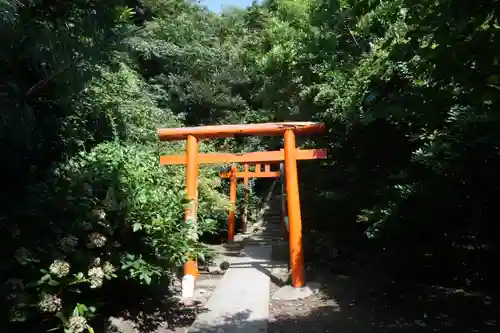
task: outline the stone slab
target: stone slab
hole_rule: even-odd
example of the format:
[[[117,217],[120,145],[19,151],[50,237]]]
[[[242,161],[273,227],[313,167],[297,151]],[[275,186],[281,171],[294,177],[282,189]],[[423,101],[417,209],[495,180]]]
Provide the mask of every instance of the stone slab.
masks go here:
[[[255,246],[249,245],[244,248],[240,257],[230,257],[231,265],[217,286],[210,298],[205,305],[206,310],[199,314],[193,325],[189,328],[188,333],[217,333],[221,332],[228,333],[266,333],[268,324],[269,308],[270,278],[268,268],[271,264],[271,246]]]

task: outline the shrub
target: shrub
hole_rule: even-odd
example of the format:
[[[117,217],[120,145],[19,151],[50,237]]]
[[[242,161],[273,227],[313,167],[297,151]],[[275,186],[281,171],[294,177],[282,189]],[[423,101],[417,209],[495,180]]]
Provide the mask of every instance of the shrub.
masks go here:
[[[184,262],[186,253],[197,253],[199,247],[187,237],[190,226],[183,222],[183,207],[184,195],[183,174],[173,169],[159,166],[157,151],[151,147],[137,144],[103,143],[88,152],[83,153],[52,171],[47,181],[30,186],[26,204],[30,209],[6,220],[14,242],[10,243],[13,259],[3,265],[4,273],[8,271],[12,277],[4,286],[11,311],[10,320],[14,322],[39,322],[44,330],[63,324],[66,332],[93,331],[88,324],[101,302],[100,295],[96,290],[115,279],[133,280],[143,284],[149,284],[169,274],[173,269]],[[223,210],[223,202],[203,203],[199,206],[205,215],[209,209],[220,207],[219,215]],[[202,221],[209,221],[206,216],[200,220],[199,234],[208,229]],[[211,181],[202,177],[202,187]],[[203,200],[211,196],[204,191]],[[16,249],[15,244],[24,245]]]

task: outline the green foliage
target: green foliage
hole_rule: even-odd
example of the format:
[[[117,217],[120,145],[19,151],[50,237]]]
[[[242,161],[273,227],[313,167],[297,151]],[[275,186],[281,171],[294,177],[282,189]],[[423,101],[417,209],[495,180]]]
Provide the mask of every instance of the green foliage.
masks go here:
[[[279,119],[312,119],[326,122],[329,128],[328,141],[330,161],[320,166],[304,166],[302,189],[309,202],[305,208],[312,220],[320,222],[312,228],[332,232],[327,246],[343,247],[352,257],[379,264],[407,277],[475,286],[492,286],[496,275],[489,269],[496,252],[495,240],[498,234],[496,223],[498,212],[492,202],[500,180],[494,171],[500,163],[494,151],[500,140],[492,129],[499,125],[496,74],[498,70],[498,1],[490,1],[479,6],[464,2],[442,0],[416,4],[409,1],[315,1],[303,3],[308,9],[303,11],[290,1],[270,1],[260,8],[270,16],[261,31],[272,31],[261,39],[261,65],[266,76],[259,97],[278,107]],[[475,256],[487,258],[479,264]],[[436,269],[446,265],[447,271]],[[362,244],[368,247],[362,252]]]
[[[163,126],[183,126],[182,118],[173,114],[180,106],[165,104],[165,87],[148,83],[146,72],[137,71],[140,65],[126,47],[134,37],[141,36],[131,19],[136,23],[155,7],[134,6],[134,11],[119,3],[110,4],[82,1],[54,4],[43,0],[26,3],[2,1],[0,35],[2,47],[0,97],[3,108],[0,129],[3,178],[0,205],[3,252],[0,274],[4,282],[1,287],[2,307],[10,318],[4,327],[6,331],[42,332],[48,330],[68,333],[93,332],[92,321],[111,300],[108,296],[123,285],[157,284],[173,275],[186,259],[187,253],[203,258],[210,254],[189,235],[218,231],[218,222],[227,212],[227,202],[217,190],[220,181],[212,169],[201,170],[199,184],[200,196],[198,225],[195,229],[184,221],[184,173],[181,167],[162,168],[157,161],[160,154],[184,152],[182,143],[157,146],[156,128]],[[182,10],[195,7],[177,2]],[[184,71],[194,70],[196,66],[190,64]],[[184,16],[196,23],[195,17]],[[209,145],[201,148],[211,150]]]
[[[126,283],[149,286],[172,274],[190,253],[202,259],[211,254],[191,237],[225,232],[228,206],[228,186],[218,178],[219,167],[200,167],[197,227],[184,223],[184,168],[158,166],[158,155],[183,153],[183,143],[157,144],[155,128],[227,123],[296,120],[324,121],[329,131],[323,139],[298,138],[299,145],[328,146],[329,161],[301,163],[301,190],[306,230],[316,251],[332,254],[327,260],[343,255],[424,282],[460,283],[472,287],[494,286],[498,211],[495,203],[500,181],[498,174],[499,119],[498,1],[487,1],[479,5],[457,0],[420,1],[377,1],[271,0],[242,9],[230,9],[217,16],[189,0],[100,2],[82,0],[73,2],[29,1],[0,1],[0,87],[0,145],[2,184],[0,195],[0,221],[2,250],[2,309],[11,316],[8,331],[38,332],[56,328],[69,333],[87,331],[106,300],[107,291]],[[282,148],[281,138],[235,138],[200,143],[201,152],[233,151],[240,152]],[[260,202],[258,194],[251,196],[251,210],[256,210]],[[238,206],[245,196],[238,187]]]
[[[150,147],[131,144],[123,145],[114,142],[100,144],[88,152],[80,154],[54,170],[51,177],[45,182],[31,185],[29,196],[23,204],[33,209],[25,214],[17,213],[17,222],[7,223],[14,235],[13,243],[26,245],[17,249],[9,262],[5,262],[2,268],[4,273],[21,269],[25,273],[16,277],[23,287],[13,290],[12,299],[27,299],[21,303],[13,304],[17,315],[28,316],[37,304],[36,299],[30,300],[34,293],[39,293],[43,299],[57,297],[62,303],[59,316],[69,317],[75,303],[86,304],[93,299],[81,292],[101,286],[102,278],[109,279],[116,278],[135,279],[142,283],[150,284],[153,280],[166,275],[168,270],[180,266],[184,261],[186,252],[196,253],[196,246],[189,237],[188,225],[183,222],[182,191],[183,185],[182,177],[157,164],[158,151]],[[41,279],[35,284],[29,280],[39,268],[50,266],[49,270],[43,270]],[[34,226],[35,221],[45,221]],[[98,279],[103,270],[104,276]]]

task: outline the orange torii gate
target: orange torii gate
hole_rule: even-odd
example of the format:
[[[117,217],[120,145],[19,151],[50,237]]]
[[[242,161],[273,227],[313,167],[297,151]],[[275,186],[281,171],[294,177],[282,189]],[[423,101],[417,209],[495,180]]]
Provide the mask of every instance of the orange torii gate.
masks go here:
[[[249,163],[255,164],[256,168],[256,172],[251,172],[245,176],[242,172],[236,171],[236,178],[243,178],[246,188],[248,185],[248,178],[280,178],[280,171],[270,172],[270,164],[282,163],[285,159],[284,154],[284,149],[278,151],[269,151],[242,153],[235,154],[229,153],[198,153],[198,164],[215,164],[238,163],[243,164],[247,167]],[[234,207],[229,211],[228,220],[228,241],[231,242],[234,240],[234,225],[235,218],[234,214],[236,199],[236,182],[231,182],[230,193],[230,201]],[[327,155],[326,149],[308,149],[302,150],[297,148],[296,153],[296,160],[301,160],[324,159]],[[187,155],[165,155],[160,157],[160,165],[187,165]],[[221,178],[231,178],[229,172],[221,173]],[[261,163],[254,163],[263,161],[268,163],[264,165],[264,173],[261,169]],[[285,237],[287,232],[285,227],[285,223],[283,220],[283,229]],[[243,172],[249,172],[246,168]]]
[[[178,163],[167,163],[168,157],[161,157],[161,164],[181,164],[184,159],[186,166],[186,178],[187,198],[191,203],[186,210],[185,218],[187,222],[196,221],[197,180],[199,164],[203,158],[199,158],[198,149],[198,140],[205,139],[222,138],[244,136],[271,136],[282,135],[284,139],[284,150],[278,152],[283,154],[283,159],[278,160],[285,160],[285,174],[289,223],[289,234],[290,260],[292,271],[292,287],[303,287],[305,283],[303,262],[302,231],[299,193],[296,162],[302,150],[296,150],[295,135],[320,133],[325,130],[325,125],[321,123],[307,122],[283,122],[279,123],[245,124],[237,125],[222,125],[176,128],[168,128],[158,129],[157,133],[161,141],[186,140],[186,155],[176,156]],[[188,260],[184,267],[184,276],[194,278],[198,275],[196,261]],[[272,158],[266,160],[248,161],[231,160],[227,157],[223,162],[219,160],[217,163],[243,163],[275,161],[278,159]],[[192,296],[194,285],[191,283],[187,290],[182,293],[188,297]],[[234,158],[243,154],[233,154]],[[259,154],[267,152],[260,152],[252,154]]]
[[[256,171],[245,175],[241,172],[236,171],[236,178],[243,178],[246,188],[248,185],[248,178],[280,178],[281,171],[270,172],[270,164],[281,163],[284,159],[284,150],[282,149],[278,151],[253,152],[236,154],[224,153],[202,153],[198,154],[198,164],[222,164],[235,162],[243,163],[247,168],[249,163],[260,161],[267,161],[267,164],[264,164],[264,173],[261,169],[261,163],[255,163]],[[230,198],[233,208],[229,211],[228,220],[228,241],[231,242],[234,240],[234,211],[236,200],[236,182],[232,182],[230,190]],[[304,160],[321,159],[326,158],[327,154],[326,149],[309,149],[303,150],[297,149],[296,154],[296,160]],[[166,155],[160,157],[160,165],[187,165],[187,155]],[[221,173],[221,178],[231,178],[229,173]],[[284,220],[283,223],[283,229],[285,237],[287,232]],[[244,172],[250,172],[246,168]]]
[[[237,179],[243,179],[245,188],[245,204],[248,204],[248,184],[249,178],[280,178],[280,171],[270,171],[270,164],[264,164],[264,171],[262,171],[261,164],[257,163],[255,165],[255,171],[249,171],[249,167],[248,163],[244,163],[244,171],[238,171],[235,165],[232,166],[230,171],[223,172],[219,173],[221,178],[230,178],[230,195],[231,209],[228,215],[228,241],[230,242],[234,241],[235,229],[236,192],[237,184]],[[243,222],[243,231],[246,232],[246,215]]]

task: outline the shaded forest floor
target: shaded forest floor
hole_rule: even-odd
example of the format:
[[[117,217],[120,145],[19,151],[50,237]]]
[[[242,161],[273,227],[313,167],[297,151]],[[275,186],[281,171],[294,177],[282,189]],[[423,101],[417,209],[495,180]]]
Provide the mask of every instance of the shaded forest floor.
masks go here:
[[[462,290],[438,287],[426,288],[400,284],[368,273],[332,274],[320,268],[309,266],[306,278],[321,284],[320,292],[306,299],[293,301],[271,300],[268,333],[298,332],[309,333],[332,332],[343,333],[392,332],[396,333],[439,332],[468,333],[479,332],[483,333],[498,332],[498,319],[500,308],[498,300],[479,293],[469,293]],[[283,261],[283,249],[277,249],[275,259]],[[274,282],[271,287],[271,296],[280,285]]]
[[[437,286],[425,287],[395,282],[382,273],[377,273],[360,267],[344,270],[342,274],[330,272],[325,265],[306,260],[306,280],[320,283],[321,288],[318,293],[305,299],[293,301],[272,300],[272,296],[279,287],[287,283],[288,273],[286,267],[288,248],[287,242],[278,242],[273,247],[273,262],[276,268],[271,271],[270,308],[268,333],[285,333],[289,332],[316,333],[325,332],[348,333],[417,333],[421,332],[480,333],[498,332],[498,317],[500,313],[500,304],[497,298],[479,293],[468,292],[463,290]],[[199,302],[198,306],[191,308],[184,308],[179,304],[174,295],[167,295],[157,292],[130,307],[113,322],[115,329],[107,332],[140,333],[177,333],[186,332],[200,311],[205,311],[204,306],[222,276],[218,272],[214,273],[203,272],[197,283],[196,298]],[[234,248],[230,254],[225,246],[212,246],[223,261],[225,255],[236,255],[242,248]],[[173,292],[180,293],[180,286],[176,286]],[[333,261],[330,266],[336,266]]]
[[[355,273],[333,274],[313,265],[307,266],[307,280],[320,283],[321,287],[318,293],[305,299],[292,301],[272,300],[272,294],[286,281],[287,275],[283,270],[283,265],[276,265],[280,268],[272,272],[270,310],[268,333],[316,333],[325,332],[348,333],[425,333],[429,332],[472,333],[481,333],[498,332],[498,317],[500,306],[498,300],[478,293],[469,293],[462,290],[436,287],[432,288],[424,288],[395,283],[370,273]],[[198,314],[204,310],[204,305],[219,281],[222,275],[203,272],[198,280],[196,297],[199,302],[198,306],[191,308],[184,308],[176,301],[175,296],[157,292],[127,306],[127,310],[113,318],[106,332],[135,333],[185,333]],[[283,245],[273,247],[273,258],[275,263],[283,263],[287,247]]]
[[[209,264],[200,266],[200,274],[197,280],[194,298],[195,306],[187,307],[180,303],[181,285],[179,280],[175,280],[170,288],[162,287],[143,293],[124,293],[119,301],[113,303],[119,306],[119,309],[113,309],[109,313],[107,318],[101,320],[101,329],[95,331],[110,333],[184,333],[192,324],[198,314],[206,310],[204,306],[217,286],[224,273],[220,268],[220,263],[226,261],[227,257],[237,255],[243,247],[239,246],[227,247],[223,245],[207,245],[215,253],[215,258]]]

